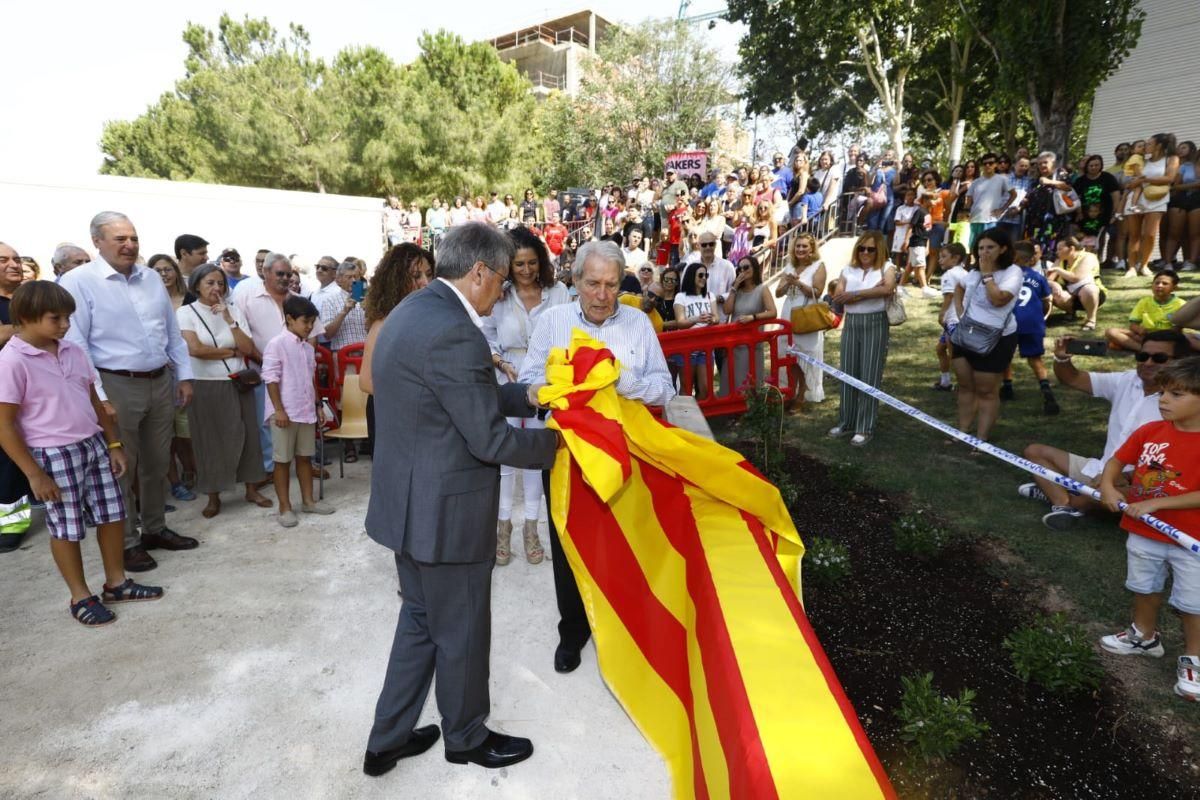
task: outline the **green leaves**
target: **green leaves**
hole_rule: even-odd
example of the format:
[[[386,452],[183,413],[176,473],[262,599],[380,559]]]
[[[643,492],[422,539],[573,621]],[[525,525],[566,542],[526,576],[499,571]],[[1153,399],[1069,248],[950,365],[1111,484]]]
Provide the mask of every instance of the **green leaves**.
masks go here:
[[[527,82],[486,43],[467,44],[445,31],[421,36],[422,53],[414,64],[402,68],[375,47],[347,47],[329,63],[310,55],[308,32],[293,24],[283,36],[264,19],[235,20],[224,14],[216,32],[190,23],[182,35],[189,49],[183,78],[139,119],[107,124],[101,142],[106,159],[101,172],[264,187],[367,195],[395,192],[408,198],[483,192],[490,188],[523,186],[529,179],[530,154],[536,149],[528,132],[536,108]]]
[[[599,58],[584,58],[580,91],[574,101],[555,94],[542,105],[538,115],[547,154],[540,182],[557,186],[599,184],[614,178],[622,180],[639,173],[660,173],[666,154],[694,145],[703,149],[713,145],[721,121],[734,115],[731,70],[701,38],[695,29],[675,21],[647,21],[636,27],[612,28],[600,47]]]
[[[975,691],[965,688],[956,696],[942,696],[933,686],[933,672],[921,675],[901,677],[903,692],[901,705],[896,714],[902,724],[900,736],[917,756],[928,762],[944,759],[965,744],[980,737],[989,730],[989,724],[976,719],[974,711]]]

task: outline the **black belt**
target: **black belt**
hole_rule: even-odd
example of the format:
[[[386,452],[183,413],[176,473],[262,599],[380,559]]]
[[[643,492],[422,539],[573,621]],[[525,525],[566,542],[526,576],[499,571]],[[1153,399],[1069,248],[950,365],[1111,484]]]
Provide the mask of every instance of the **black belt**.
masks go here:
[[[112,374],[124,377],[150,379],[156,378],[164,374],[167,370],[167,366],[165,365],[154,370],[148,371],[137,371],[110,369],[97,367],[97,370],[102,373]]]

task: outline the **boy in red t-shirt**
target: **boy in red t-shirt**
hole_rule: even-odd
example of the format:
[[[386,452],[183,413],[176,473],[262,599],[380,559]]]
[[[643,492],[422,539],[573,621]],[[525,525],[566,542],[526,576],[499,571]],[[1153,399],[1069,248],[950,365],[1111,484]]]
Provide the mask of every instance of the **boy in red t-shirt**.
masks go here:
[[[1160,657],[1165,653],[1156,624],[1168,567],[1173,577],[1170,604],[1180,612],[1185,641],[1183,654],[1178,660],[1175,693],[1187,700],[1200,701],[1200,555],[1184,549],[1138,518],[1147,513],[1187,533],[1200,534],[1200,358],[1186,358],[1161,369],[1155,379],[1161,393],[1159,403],[1162,420],[1148,423],[1137,429],[1106,464],[1101,477],[1100,488],[1105,507],[1117,512],[1121,501],[1127,502],[1120,526],[1127,531],[1127,588],[1134,593],[1133,622],[1128,630],[1101,638],[1101,647],[1114,654]],[[1123,496],[1114,483],[1128,464],[1134,467],[1128,497]]]
[[[672,267],[678,264],[681,256],[680,252],[683,234],[683,221],[689,210],[685,193],[681,192],[677,195],[675,207],[669,212],[668,221],[669,263]]]

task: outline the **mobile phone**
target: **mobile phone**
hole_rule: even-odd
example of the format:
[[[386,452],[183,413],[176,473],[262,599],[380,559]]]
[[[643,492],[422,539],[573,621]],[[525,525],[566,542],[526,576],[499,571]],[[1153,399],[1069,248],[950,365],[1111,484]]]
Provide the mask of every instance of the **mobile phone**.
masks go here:
[[[362,279],[356,279],[352,285],[351,294],[352,299],[356,302],[362,302],[365,296],[366,286],[366,281]]]
[[[1066,345],[1067,354],[1076,355],[1103,356],[1107,355],[1107,342],[1103,340],[1070,339]]]

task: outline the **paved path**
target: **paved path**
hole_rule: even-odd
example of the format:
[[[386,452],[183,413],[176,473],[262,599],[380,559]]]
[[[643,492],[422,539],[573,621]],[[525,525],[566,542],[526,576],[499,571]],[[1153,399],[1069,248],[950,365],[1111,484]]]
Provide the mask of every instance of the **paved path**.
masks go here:
[[[327,497],[340,511],[331,518],[303,517],[299,527],[286,532],[261,510],[226,494],[226,510],[211,522],[198,516],[203,501],[184,503],[167,520],[178,531],[202,539],[201,548],[185,553],[156,552],[160,567],[140,577],[168,589],[163,601],[115,608],[120,620],[100,630],[86,630],[68,617],[66,589],[52,563],[45,528],[39,524],[19,551],[0,556],[0,798],[322,798],[561,798],[641,800],[670,797],[666,769],[599,679],[593,647],[585,648],[583,666],[570,676],[552,670],[556,618],[550,563],[532,566],[520,561],[496,570],[493,587],[492,726],[534,739],[533,759],[500,772],[447,764],[440,746],[375,780],[361,774],[362,755],[400,604],[391,554],[362,533],[370,461],[366,458],[326,484]],[[104,580],[94,538],[83,545],[93,591]],[[421,724],[439,721],[432,695]]]

